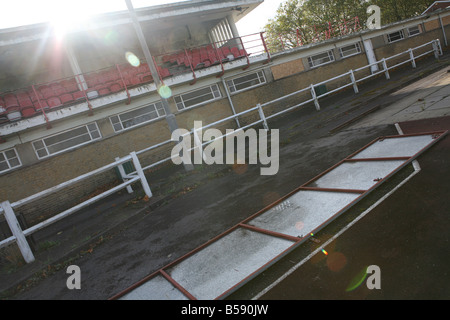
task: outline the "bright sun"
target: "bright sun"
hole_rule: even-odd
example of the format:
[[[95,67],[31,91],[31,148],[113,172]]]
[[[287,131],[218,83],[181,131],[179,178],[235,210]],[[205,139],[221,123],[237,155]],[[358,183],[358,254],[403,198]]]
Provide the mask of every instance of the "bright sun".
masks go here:
[[[53,7],[48,11],[50,24],[51,24],[55,34],[59,38],[63,38],[65,34],[73,29],[78,25],[83,25],[88,19],[90,15],[86,11],[82,6],[78,6],[68,3],[64,1],[61,1]]]

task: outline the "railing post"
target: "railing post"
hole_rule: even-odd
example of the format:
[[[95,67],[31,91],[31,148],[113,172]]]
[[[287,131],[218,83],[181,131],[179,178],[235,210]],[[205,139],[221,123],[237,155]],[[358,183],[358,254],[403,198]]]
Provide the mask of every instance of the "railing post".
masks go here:
[[[263,121],[263,125],[265,130],[269,130],[269,129],[266,118],[264,114],[263,110],[261,106],[262,105],[258,103],[257,105],[259,114],[262,121]]]
[[[121,81],[124,87],[128,98],[128,102],[125,104],[129,105],[131,102],[131,97],[129,92],[125,81],[122,73],[120,69],[118,64],[116,64],[116,67],[118,72],[120,76]]]
[[[152,197],[152,193],[147,181],[147,180],[143,171],[140,163],[138,158],[136,154],[136,152],[131,152],[130,154],[132,158],[133,163],[137,173],[140,179],[142,187],[143,187],[144,191],[149,198]]]
[[[356,94],[359,93],[359,89],[358,89],[356,81],[353,70],[351,70],[349,71],[351,80],[353,84],[354,91]]]
[[[436,59],[439,59],[439,54],[440,52],[438,44],[436,40],[433,40],[432,43],[432,45],[434,53]]]
[[[123,182],[124,182],[127,180],[125,179],[126,173],[122,163],[117,166],[118,169]],[[133,193],[133,190],[130,184],[126,188],[128,192],[129,193]],[[120,157],[116,157],[115,160],[118,161],[120,160]]]
[[[438,39],[436,39],[437,46],[439,51],[439,55],[443,55],[442,47],[440,43],[440,40]]]
[[[22,255],[26,263],[30,263],[36,260],[22,230],[9,201],[5,201],[0,204],[3,209],[4,215],[7,222],[12,233],[15,238]]]
[[[386,79],[388,79],[389,81],[390,77],[389,72],[387,66],[385,58],[383,58],[382,61],[383,68],[385,73]]]
[[[318,99],[315,91],[314,86],[315,85],[311,84],[310,89],[313,100],[314,98],[314,103],[317,110],[318,111],[320,111],[320,107]]]
[[[268,58],[266,62],[264,63],[268,63],[272,60],[271,59],[270,53],[265,41],[264,36],[264,32],[260,32],[260,37],[263,44],[264,49],[267,54]]]
[[[411,48],[407,51],[409,51],[410,59],[411,59],[411,63],[413,68],[416,68],[416,65],[414,57],[413,51]]]

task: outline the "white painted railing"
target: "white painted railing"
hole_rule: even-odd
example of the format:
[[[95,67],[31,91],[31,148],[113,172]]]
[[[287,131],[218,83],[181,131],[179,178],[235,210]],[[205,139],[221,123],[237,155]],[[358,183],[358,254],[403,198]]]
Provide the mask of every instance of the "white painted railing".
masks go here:
[[[62,219],[81,209],[90,205],[101,199],[106,197],[122,189],[127,187],[133,183],[140,181],[145,193],[150,198],[152,194],[136,154],[137,153],[133,152],[129,155],[119,159],[112,163],[63,183],[30,196],[21,200],[12,203],[5,201],[0,204],[0,213],[3,213],[13,235],[0,242],[0,248],[10,244],[16,241],[26,262],[29,263],[35,260],[32,252],[25,237]],[[134,175],[130,175],[126,181],[104,192],[81,203],[25,230],[22,230],[14,213],[14,209],[31,202],[80,182],[93,176],[107,171],[119,166],[128,161],[132,161],[136,170]]]
[[[171,140],[167,140],[136,152],[122,158],[116,158],[115,162],[43,191],[21,200],[12,203],[5,201],[0,204],[0,214],[3,213],[13,235],[0,242],[0,249],[16,241],[24,258],[27,263],[34,261],[34,257],[25,237],[55,222],[60,220],[85,207],[126,187],[128,192],[132,193],[131,184],[140,181],[147,196],[151,197],[152,193],[144,174],[145,171],[172,160],[171,156],[144,167],[139,162],[138,155],[175,142]],[[439,40],[434,40],[427,43],[373,63],[345,73],[324,81],[317,83],[279,98],[266,102],[244,111],[222,119],[199,128],[192,129],[187,135],[195,135],[197,130],[202,130],[237,118],[252,112],[258,112],[260,119],[237,129],[232,134],[259,124],[263,124],[264,128],[268,129],[267,120],[276,117],[312,102],[317,110],[320,110],[319,99],[348,87],[352,86],[355,93],[359,93],[358,83],[384,73],[387,79],[391,79],[388,71],[406,63],[411,62],[413,68],[417,67],[415,60],[433,52],[436,58],[443,54]],[[123,179],[123,183],[54,216],[23,231],[14,213],[14,209],[30,202],[36,200],[65,188],[97,174],[101,173],[117,167]],[[283,101],[304,92],[311,93],[311,98],[294,105],[287,107],[280,111],[269,116],[265,116],[263,108],[274,103]],[[315,88],[341,78],[350,79],[348,83],[320,95],[316,95]],[[355,73],[379,64],[383,65],[381,70],[364,77],[357,79]],[[407,59],[396,64],[388,67],[387,61],[407,54]],[[135,172],[125,174],[123,164],[130,161],[134,164]],[[431,49],[415,56],[413,51],[431,45]],[[230,135],[229,133],[203,143],[201,147]],[[200,146],[196,145],[187,151],[192,151]]]

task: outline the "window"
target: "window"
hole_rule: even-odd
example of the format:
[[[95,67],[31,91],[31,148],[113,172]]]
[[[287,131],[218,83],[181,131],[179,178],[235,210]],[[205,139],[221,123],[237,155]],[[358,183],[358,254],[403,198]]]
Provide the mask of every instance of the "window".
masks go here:
[[[330,49],[329,51],[316,55],[312,56],[308,58],[308,62],[310,67],[317,67],[317,66],[332,62],[335,60],[333,52]]]
[[[117,115],[109,117],[115,132],[119,132],[126,129],[134,127],[141,124],[146,123],[155,119],[165,116],[165,111],[161,102],[157,102],[141,108],[133,110]]]
[[[407,28],[409,37],[411,37],[421,33],[421,31],[419,25],[416,25],[418,26]]]
[[[226,82],[230,92],[233,93],[245,90],[254,87],[258,86],[267,82],[266,81],[263,70],[258,72],[239,77],[234,79],[228,80]]]
[[[184,109],[189,108],[196,106],[221,98],[221,94],[217,85],[213,85],[206,87],[176,96],[174,98],[177,107],[180,111]]]
[[[11,149],[3,151],[0,151],[0,173],[1,173],[5,172],[22,165],[20,160],[15,149]]]
[[[351,56],[361,53],[361,48],[359,43],[355,43],[355,44],[350,45],[339,48],[339,50],[341,58],[345,58]]]
[[[387,35],[388,39],[389,44],[390,43],[398,41],[404,39],[404,34],[403,30],[399,30],[401,31],[394,32]]]
[[[39,159],[47,157],[54,154],[60,153],[67,150],[92,142],[92,141],[100,139],[101,137],[99,130],[96,123],[92,123],[87,125],[86,125],[60,133],[51,136],[46,138],[35,141],[32,143],[36,153]]]

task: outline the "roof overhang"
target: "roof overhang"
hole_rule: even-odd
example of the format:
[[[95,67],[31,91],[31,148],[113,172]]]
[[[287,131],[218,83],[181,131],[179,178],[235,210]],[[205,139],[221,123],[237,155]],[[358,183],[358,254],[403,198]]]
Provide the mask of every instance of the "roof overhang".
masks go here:
[[[135,9],[138,20],[142,23],[152,23],[152,27],[159,29],[170,28],[181,23],[220,20],[226,17],[231,17],[235,23],[244,17],[265,0],[237,0],[233,1],[225,0],[193,0],[191,1],[184,1],[176,3]],[[53,36],[52,25],[48,22],[5,29],[0,30],[0,47],[48,38]],[[129,13],[126,9],[125,11],[111,12],[93,16],[82,23],[72,26],[66,33],[81,33],[104,28],[119,28],[124,25],[129,25],[132,23]]]

